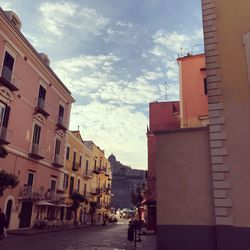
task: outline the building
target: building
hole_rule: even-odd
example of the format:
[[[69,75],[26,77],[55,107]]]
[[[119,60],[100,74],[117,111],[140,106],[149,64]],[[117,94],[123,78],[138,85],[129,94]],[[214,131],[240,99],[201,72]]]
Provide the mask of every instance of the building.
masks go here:
[[[132,199],[131,193],[134,192],[137,186],[141,186],[146,183],[146,173],[144,170],[132,169],[132,168],[122,164],[121,162],[117,161],[115,156],[112,154],[107,158],[110,162],[112,171],[112,194],[113,194],[111,202],[111,206],[117,209],[129,208],[133,208]]]
[[[157,131],[165,131],[165,130],[178,128],[180,127],[179,116],[179,102],[154,102],[149,104],[149,128],[147,132],[148,152],[148,160],[147,183],[147,190],[148,188],[146,200],[147,210],[147,228],[150,230],[156,230],[156,196],[157,198],[156,189],[156,138],[154,134]]]
[[[69,124],[71,104],[74,100],[70,92],[52,70],[49,65],[49,59],[47,55],[36,51],[21,32],[21,21],[15,13],[10,11],[6,12],[0,8],[0,48],[1,66],[0,89],[0,146],[6,149],[8,153],[7,158],[0,158],[0,168],[10,173],[17,175],[20,182],[17,188],[10,190],[6,190],[3,197],[1,197],[0,206],[7,215],[9,229],[28,228],[33,226],[35,219],[41,218],[45,216],[55,216],[55,212],[56,208],[64,207],[62,192],[63,190],[63,173],[62,169],[64,164],[66,133]]]
[[[249,23],[250,19],[248,12],[250,5],[249,1],[218,0],[202,0],[202,9],[205,47],[209,126],[205,127],[185,128],[174,131],[167,131],[156,134],[156,146],[157,154],[156,158],[157,178],[157,249],[201,249],[218,250],[249,249],[249,243],[248,234],[250,230],[250,203],[247,198],[250,186],[249,179],[250,171],[248,166],[250,143],[248,139],[250,119],[247,115],[249,108],[250,97],[249,93],[250,53]]]
[[[92,151],[92,173],[93,178],[92,181],[91,200],[92,206],[94,205],[95,209],[94,218],[91,220],[94,220],[94,223],[102,223],[105,218],[110,215],[111,199],[112,172],[110,164],[108,160],[105,156],[105,152],[92,141],[84,141],[85,146]],[[90,213],[94,213],[91,210]],[[93,210],[93,206],[91,209]]]
[[[188,56],[180,57],[177,60],[179,67],[179,75],[180,109],[180,124],[182,128],[189,127],[197,127],[206,126],[208,123],[208,106],[207,89],[207,85],[205,71],[205,55],[203,54],[194,55],[190,54],[186,54]]]

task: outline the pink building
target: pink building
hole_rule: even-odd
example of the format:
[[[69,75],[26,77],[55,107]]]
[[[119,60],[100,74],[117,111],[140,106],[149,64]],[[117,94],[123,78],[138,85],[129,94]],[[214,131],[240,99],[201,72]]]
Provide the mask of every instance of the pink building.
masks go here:
[[[0,206],[7,215],[9,229],[24,228],[28,228],[32,226],[35,219],[40,218],[42,213],[50,217],[63,216],[64,208],[60,194],[62,193],[63,181],[64,174],[62,169],[64,164],[66,132],[69,124],[71,103],[74,101],[70,92],[52,70],[49,65],[49,60],[47,55],[38,53],[21,33],[21,22],[16,14],[12,12],[5,12],[0,7],[0,25],[1,29],[0,38],[0,56],[1,66],[0,89],[0,146],[4,147],[8,152],[7,158],[0,158],[0,168],[18,176],[20,183],[16,189],[4,191],[4,196],[0,198]]]
[[[152,230],[156,230],[156,163],[156,141],[155,132],[162,132],[171,129],[175,129],[180,127],[179,118],[179,102],[154,102],[149,104],[149,129],[147,133],[148,143],[148,164],[147,181],[148,193],[146,198],[147,202],[148,212],[147,219],[148,229]]]

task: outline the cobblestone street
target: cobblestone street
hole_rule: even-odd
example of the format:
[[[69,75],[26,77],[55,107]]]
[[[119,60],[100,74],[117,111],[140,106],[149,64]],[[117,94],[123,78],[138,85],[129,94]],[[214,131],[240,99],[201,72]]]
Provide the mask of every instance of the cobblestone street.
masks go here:
[[[46,233],[34,235],[27,236],[15,235],[8,235],[8,238],[5,240],[0,242],[0,250],[79,250],[83,249],[90,250],[118,250],[122,249],[131,250],[135,249],[134,242],[127,241],[127,224],[116,224],[118,225],[99,226],[89,227],[58,232]],[[147,236],[142,236],[142,242],[138,243],[136,249],[151,250],[156,250],[155,245],[155,236],[149,235]]]

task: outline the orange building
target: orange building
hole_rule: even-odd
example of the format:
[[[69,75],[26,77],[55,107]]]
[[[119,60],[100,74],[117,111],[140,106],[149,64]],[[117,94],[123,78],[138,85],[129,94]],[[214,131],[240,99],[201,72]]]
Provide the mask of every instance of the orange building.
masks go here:
[[[207,89],[205,69],[205,55],[203,54],[194,55],[188,54],[188,55],[177,59],[179,67],[179,73],[180,105],[180,122],[182,128],[189,127],[195,127],[206,126],[208,123],[208,108]]]

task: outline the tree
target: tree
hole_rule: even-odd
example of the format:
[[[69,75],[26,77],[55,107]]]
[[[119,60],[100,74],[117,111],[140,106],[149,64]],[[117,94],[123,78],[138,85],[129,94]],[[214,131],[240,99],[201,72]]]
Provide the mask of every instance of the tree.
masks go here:
[[[141,186],[137,185],[136,189],[132,191],[131,195],[131,199],[133,206],[137,207],[143,200],[142,191],[143,193],[143,186]]]
[[[85,197],[79,193],[77,192],[73,192],[70,197],[71,198],[73,202],[72,207],[73,210],[75,215],[74,216],[74,223],[76,226],[77,216],[77,212],[80,206],[81,202],[84,202],[85,201]]]
[[[91,201],[90,204],[90,208],[89,212],[91,215],[91,225],[93,225],[93,219],[95,212],[96,214],[96,208],[97,210],[98,203],[94,201]]]
[[[0,173],[0,197],[3,196],[4,191],[6,190],[4,189],[12,188],[12,189],[16,187],[19,183],[18,177],[16,175],[9,173],[5,172],[7,171],[1,170]]]

